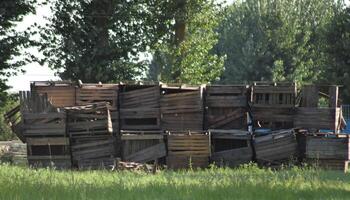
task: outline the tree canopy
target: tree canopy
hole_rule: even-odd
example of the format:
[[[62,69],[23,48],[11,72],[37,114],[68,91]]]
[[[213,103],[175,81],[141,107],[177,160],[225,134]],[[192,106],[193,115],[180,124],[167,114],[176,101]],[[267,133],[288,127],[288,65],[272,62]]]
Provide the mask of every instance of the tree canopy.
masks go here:
[[[225,19],[219,30],[220,38],[215,50],[221,55],[227,55],[227,59],[225,63],[225,70],[219,82],[228,83],[257,80],[278,81],[297,81],[301,83],[310,83],[319,79],[325,65],[325,61],[326,57],[323,50],[324,43],[323,34],[327,25],[332,19],[336,10],[341,9],[341,3],[333,1],[306,0],[300,1],[292,0],[248,0],[240,2],[240,0],[227,8]]]
[[[47,62],[50,67],[58,71],[61,78],[75,80],[80,79],[87,82],[96,82],[100,81],[105,82],[134,79],[141,75],[146,65],[140,58],[141,53],[146,52],[152,44],[159,40],[165,33],[168,29],[169,25],[166,20],[167,16],[163,11],[167,7],[167,1],[153,0],[132,0],[128,1],[108,0],[93,0],[89,1],[81,0],[73,0],[61,1],[57,0],[51,2],[52,17],[47,25],[40,28],[41,33],[40,50],[43,52],[44,58],[41,62]]]
[[[15,30],[16,24],[21,21],[26,14],[31,13],[35,11],[34,7],[37,0],[1,0],[0,3],[0,107],[4,106],[5,103],[8,98],[8,95],[6,91],[9,87],[6,83],[8,77],[16,74],[21,67],[27,63],[26,57],[20,51],[32,44],[28,36],[28,32],[20,32]]]
[[[212,82],[220,76],[223,70],[224,58],[226,57],[216,55],[212,50],[218,40],[218,36],[216,29],[222,19],[220,15],[221,11],[220,6],[212,1],[207,1],[202,1],[188,2],[184,8],[185,16],[183,22],[184,26],[182,34],[178,34],[177,26],[175,26],[175,31],[172,32],[174,39],[166,43],[158,44],[155,49],[153,62],[151,63],[149,73],[148,75],[150,79],[171,82],[190,83],[195,84]]]

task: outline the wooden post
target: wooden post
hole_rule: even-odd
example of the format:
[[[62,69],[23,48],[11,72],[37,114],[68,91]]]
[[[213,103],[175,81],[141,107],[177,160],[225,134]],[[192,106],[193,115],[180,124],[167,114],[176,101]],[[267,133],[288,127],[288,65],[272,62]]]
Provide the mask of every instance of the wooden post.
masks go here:
[[[337,86],[330,86],[329,89],[329,97],[330,95],[329,103],[329,107],[333,108],[337,108],[338,106],[338,101],[339,87]]]

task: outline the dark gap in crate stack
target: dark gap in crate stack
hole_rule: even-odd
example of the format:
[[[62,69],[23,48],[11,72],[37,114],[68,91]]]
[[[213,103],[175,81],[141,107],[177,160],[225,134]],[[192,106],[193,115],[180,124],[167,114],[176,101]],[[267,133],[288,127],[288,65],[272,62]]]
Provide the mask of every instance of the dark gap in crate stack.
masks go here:
[[[253,160],[253,150],[251,147],[251,136],[248,131],[238,130],[230,130],[210,129],[211,143],[212,146],[211,151],[212,151],[211,156],[211,162],[219,166],[237,167],[242,164],[247,164]]]

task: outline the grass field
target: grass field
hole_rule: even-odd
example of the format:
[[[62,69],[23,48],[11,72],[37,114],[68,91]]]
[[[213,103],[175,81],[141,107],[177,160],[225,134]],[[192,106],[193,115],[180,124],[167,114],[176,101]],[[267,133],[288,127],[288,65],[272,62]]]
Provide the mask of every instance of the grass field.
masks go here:
[[[350,174],[345,174],[341,172],[294,168],[286,170],[273,171],[268,169],[260,169],[253,165],[242,167],[238,169],[223,169],[213,168],[205,170],[193,171],[162,171],[154,175],[141,172],[82,171],[56,171],[48,169],[41,169],[37,170],[6,165],[0,165],[0,199],[7,199],[119,199],[123,200],[132,199],[270,199],[350,199]]]

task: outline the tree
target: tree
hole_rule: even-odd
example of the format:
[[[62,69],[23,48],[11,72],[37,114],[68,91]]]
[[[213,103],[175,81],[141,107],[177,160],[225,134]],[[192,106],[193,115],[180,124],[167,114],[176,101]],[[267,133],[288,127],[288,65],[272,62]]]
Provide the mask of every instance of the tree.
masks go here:
[[[220,37],[219,42],[215,49],[219,55],[227,55],[227,59],[225,63],[225,70],[221,78],[220,82],[225,83],[232,83],[246,81],[264,80],[271,81],[297,81],[301,83],[312,82],[318,80],[325,66],[326,57],[323,50],[323,33],[326,26],[333,16],[335,7],[339,7],[339,3],[333,1],[305,0],[301,1],[279,0],[248,0],[241,2],[237,2],[230,6],[227,10],[225,19],[220,28]]]
[[[328,58],[327,66],[324,71],[322,81],[328,84],[336,84],[343,85],[342,92],[342,97],[345,103],[350,103],[350,88],[348,87],[350,84],[350,8],[346,8],[337,13],[334,18],[329,24],[325,35],[326,40],[325,44],[326,51]]]
[[[3,107],[8,99],[8,95],[6,91],[9,87],[6,83],[8,77],[14,75],[19,71],[20,67],[24,65],[27,61],[27,57],[24,56],[20,57],[22,52],[23,48],[27,47],[32,44],[30,40],[27,32],[19,32],[15,30],[16,24],[17,22],[21,21],[26,14],[33,13],[35,10],[34,5],[35,7],[36,0],[2,0],[0,3],[0,107]]]
[[[220,15],[220,7],[212,1],[202,0],[194,1],[175,1],[173,15],[175,22],[173,30],[168,33],[168,40],[157,45],[153,54],[153,60],[149,69],[148,78],[154,80],[158,80],[166,82],[172,82],[189,83],[194,84],[211,82],[218,78],[223,70],[224,56],[217,56],[212,51],[213,46],[217,43],[217,33],[215,30],[221,20]]]
[[[107,82],[133,79],[142,75],[146,63],[139,60],[140,54],[146,51],[167,32],[168,26],[166,13],[162,12],[167,8],[168,1],[154,0],[132,0],[128,1],[108,0],[70,0],[64,1],[52,0],[52,11],[53,15],[46,26],[40,28],[41,33],[40,50],[44,56],[41,62],[47,62],[51,68],[56,70],[62,79],[68,79],[75,80],[80,79],[84,82]]]

